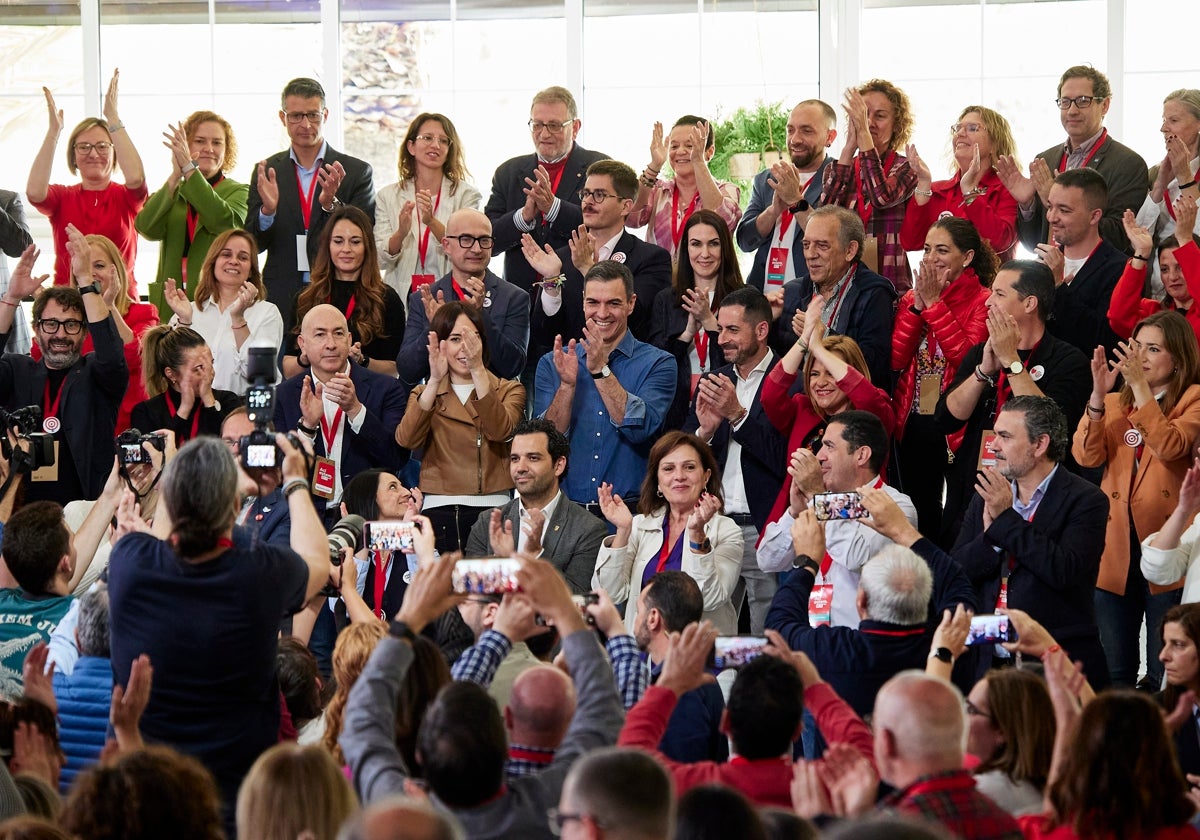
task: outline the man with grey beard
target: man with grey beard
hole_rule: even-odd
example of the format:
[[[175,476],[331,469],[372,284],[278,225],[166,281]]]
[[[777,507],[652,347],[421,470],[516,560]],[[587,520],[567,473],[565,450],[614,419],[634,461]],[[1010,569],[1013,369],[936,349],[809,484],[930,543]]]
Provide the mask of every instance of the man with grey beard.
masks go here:
[[[33,308],[34,337],[44,354],[39,362],[26,356],[0,355],[0,403],[8,411],[34,405],[42,408],[42,431],[53,436],[54,464],[30,474],[25,500],[52,500],[64,505],[76,499],[97,499],[113,466],[117,413],[130,378],[121,341],[100,282],[91,282],[90,245],[78,230],[68,225],[68,247],[76,286],[39,287],[46,277],[35,277],[31,271],[39,252],[31,245],[24,251],[13,272],[7,292],[0,296],[0,350],[6,345],[13,326],[16,303],[36,292]],[[91,334],[95,352],[81,353],[86,335]]]

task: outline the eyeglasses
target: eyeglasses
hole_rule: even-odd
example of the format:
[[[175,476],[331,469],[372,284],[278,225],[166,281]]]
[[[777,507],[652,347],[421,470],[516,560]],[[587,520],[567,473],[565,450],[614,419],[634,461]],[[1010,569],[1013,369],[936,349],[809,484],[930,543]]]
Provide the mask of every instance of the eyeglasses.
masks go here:
[[[532,132],[536,134],[544,130],[548,130],[552,134],[559,134],[563,132],[567,126],[571,125],[573,121],[559,122],[545,122],[535,121],[531,119],[527,124]]]
[[[69,319],[63,320],[44,318],[37,321],[37,326],[46,333],[51,335],[56,334],[61,326],[66,335],[75,335],[80,333],[84,324],[83,320],[75,319]]]
[[[476,243],[484,250],[491,250],[495,241],[493,237],[489,235],[479,236],[474,236],[467,234],[455,235],[447,234],[447,238],[456,240],[461,248],[468,249],[474,247]]]
[[[587,815],[580,813],[575,813],[561,812],[557,807],[552,807],[547,810],[547,817],[551,830],[556,836],[561,834],[562,830],[568,822],[577,821],[582,821]]]
[[[581,202],[590,200],[594,200],[597,203],[602,203],[610,197],[616,198],[620,201],[620,196],[615,194],[610,194],[603,190],[595,190],[583,189],[578,194]]]
[[[222,437],[222,441],[230,451],[235,453],[239,450],[240,444],[240,438],[228,438]]]
[[[987,130],[984,125],[977,123],[956,123],[950,126],[952,134],[956,134],[963,130],[969,134],[976,134]]]
[[[1067,111],[1073,103],[1078,109],[1083,110],[1090,108],[1094,101],[1101,100],[1105,97],[1082,95],[1071,98],[1069,97],[1062,97],[1054,101],[1062,111]]]
[[[449,138],[427,134],[415,136],[414,140],[429,144],[435,144],[443,148],[451,148],[452,142]]]
[[[94,150],[102,155],[106,155],[113,146],[111,142],[101,142],[95,143],[81,142],[74,145],[74,149],[77,155],[88,155]]]
[[[297,125],[306,121],[313,125],[320,125],[323,120],[323,116],[322,112],[285,112],[287,122],[292,125]]]

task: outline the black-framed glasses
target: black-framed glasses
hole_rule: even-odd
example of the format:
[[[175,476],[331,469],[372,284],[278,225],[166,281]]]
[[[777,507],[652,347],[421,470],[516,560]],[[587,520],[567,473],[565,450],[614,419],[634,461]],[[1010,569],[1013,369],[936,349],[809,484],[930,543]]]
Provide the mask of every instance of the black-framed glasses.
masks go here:
[[[452,142],[449,138],[430,134],[422,134],[417,136],[413,139],[428,144],[435,144],[444,148],[451,148]]]
[[[949,126],[953,135],[963,131],[969,134],[976,134],[987,130],[985,126],[979,123],[956,123]]]
[[[289,124],[296,125],[306,121],[313,125],[320,125],[323,120],[323,113],[318,111],[311,112],[285,112],[286,119]]]
[[[60,326],[67,335],[76,335],[80,333],[84,324],[83,320],[75,319],[69,319],[63,320],[47,318],[43,318],[37,322],[37,326],[46,333],[52,335],[58,333]]]
[[[477,243],[483,250],[491,250],[495,241],[491,235],[475,236],[467,234],[455,235],[447,234],[447,238],[454,240],[464,249],[470,249]]]
[[[553,833],[557,836],[561,834],[566,824],[573,821],[582,821],[587,815],[580,813],[573,813],[560,811],[557,807],[552,807],[547,809],[547,817],[549,825]]]
[[[1084,95],[1073,97],[1061,97],[1055,100],[1060,110],[1067,111],[1073,103],[1078,109],[1083,110],[1090,108],[1093,102],[1105,98],[1096,96]]]
[[[578,194],[581,202],[591,199],[598,203],[602,203],[610,197],[620,199],[620,195],[609,193],[603,190],[596,190],[582,189]]]
[[[102,155],[106,155],[113,147],[113,143],[102,141],[97,143],[83,142],[74,143],[74,149],[77,155],[88,155],[94,150]]]
[[[567,126],[571,125],[573,121],[557,122],[543,122],[530,119],[527,124],[531,131],[535,134],[547,129],[551,134],[559,134],[563,132]]]

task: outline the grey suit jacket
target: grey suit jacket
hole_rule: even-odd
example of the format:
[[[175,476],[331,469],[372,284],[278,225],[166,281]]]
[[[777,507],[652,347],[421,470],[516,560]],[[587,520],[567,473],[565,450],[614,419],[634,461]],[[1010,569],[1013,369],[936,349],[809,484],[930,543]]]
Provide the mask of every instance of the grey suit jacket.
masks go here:
[[[543,540],[543,557],[552,563],[562,573],[574,594],[585,594],[591,590],[591,582],[601,542],[608,533],[605,523],[563,495],[556,506],[550,520],[546,525]],[[489,534],[491,510],[482,513],[472,527],[464,553],[468,557],[484,557],[492,554]],[[503,518],[512,525],[514,536],[518,533],[518,500],[514,499],[501,509]]]

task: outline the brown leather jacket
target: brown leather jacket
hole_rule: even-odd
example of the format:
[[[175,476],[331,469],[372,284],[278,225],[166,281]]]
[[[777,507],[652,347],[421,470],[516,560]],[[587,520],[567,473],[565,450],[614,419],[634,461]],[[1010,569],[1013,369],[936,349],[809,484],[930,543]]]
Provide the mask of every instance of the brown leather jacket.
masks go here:
[[[525,387],[516,381],[500,379],[489,372],[490,393],[478,400],[473,393],[464,405],[454,393],[448,377],[440,382],[432,410],[424,411],[417,402],[426,385],[418,386],[411,394],[406,411],[396,431],[396,439],[401,446],[411,449],[425,448],[420,474],[420,487],[425,494],[454,495],[478,495],[503,492],[514,488],[509,469],[509,457],[512,432],[523,416],[526,399]]]

